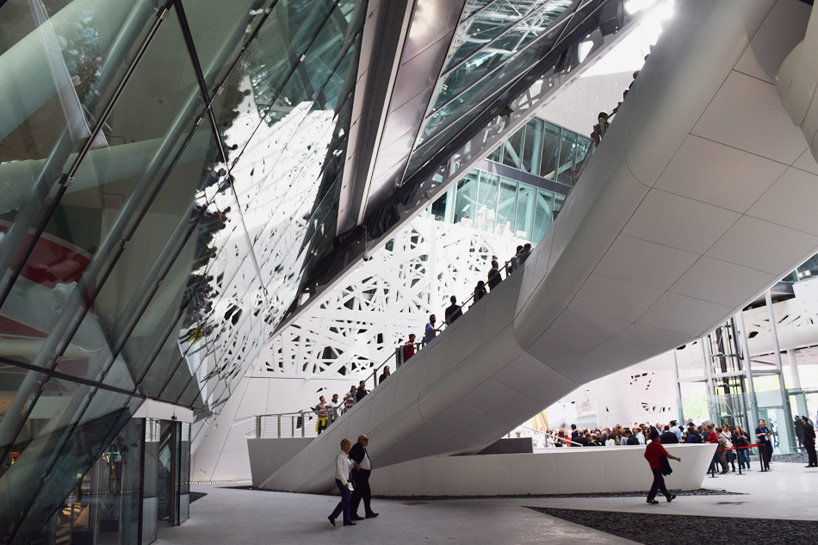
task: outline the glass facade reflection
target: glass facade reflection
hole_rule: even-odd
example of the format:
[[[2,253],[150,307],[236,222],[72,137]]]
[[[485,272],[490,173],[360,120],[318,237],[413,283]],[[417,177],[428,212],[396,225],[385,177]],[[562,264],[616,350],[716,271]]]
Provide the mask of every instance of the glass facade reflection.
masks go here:
[[[132,542],[132,509],[155,513],[138,523],[143,543],[157,532],[145,522],[162,517],[162,466],[174,484],[166,520],[176,524],[186,517],[185,453],[203,435],[286,313],[296,307],[312,274],[339,274],[336,255],[366,244],[365,218],[350,232],[336,233],[349,144],[355,103],[365,103],[359,81],[363,31],[369,5],[366,0],[15,0],[0,5],[0,305],[0,540],[27,544],[37,536],[64,543],[64,524],[80,533],[83,513],[111,511],[76,499],[106,486],[120,489],[127,468],[110,464],[133,416],[146,398],[192,409],[196,418],[189,430],[147,421],[139,460],[145,476],[140,505],[117,514],[124,542]],[[547,55],[570,47],[587,33],[573,33],[603,4],[602,0],[467,1],[446,57],[434,72],[440,74],[406,155],[406,179]],[[547,229],[574,180],[587,146],[585,139],[537,119],[491,155],[495,166],[467,176],[435,210],[454,220],[535,240]],[[411,201],[412,183],[394,194]],[[537,74],[565,69],[553,60]]]
[[[0,180],[0,357],[4,370],[0,381],[0,541],[26,544],[48,523],[59,536],[66,524],[78,531],[88,505],[65,498],[95,487],[104,472],[119,477],[116,469],[94,469],[145,397],[192,408],[199,419],[174,448],[177,497],[185,497],[188,446],[223,404],[296,295],[309,239],[323,235],[316,225],[327,219],[326,199],[336,194],[338,163],[343,163],[366,2],[351,0],[238,0],[234,2],[171,0],[50,0],[0,3]],[[169,523],[185,518],[188,504],[181,500],[168,510]]]

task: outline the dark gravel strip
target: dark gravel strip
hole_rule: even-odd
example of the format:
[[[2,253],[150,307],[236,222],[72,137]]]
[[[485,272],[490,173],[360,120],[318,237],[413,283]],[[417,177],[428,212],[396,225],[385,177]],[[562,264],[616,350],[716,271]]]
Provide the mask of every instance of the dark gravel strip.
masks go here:
[[[483,499],[510,498],[612,498],[645,497],[647,492],[641,491],[635,492],[603,493],[552,494],[532,495],[508,495],[486,496],[372,496],[381,499],[394,500],[425,501],[448,500]],[[690,491],[674,491],[679,496],[743,495],[743,493],[732,492],[724,490],[699,489]]]
[[[203,497],[207,495],[207,493],[197,492],[190,492],[189,495],[189,502],[192,503]]]
[[[533,510],[564,520],[645,544],[656,545],[700,545],[704,544],[729,545],[748,543],[762,543],[766,545],[785,545],[815,543],[818,535],[818,522],[813,521],[716,517],[680,515],[633,513],[528,507]],[[661,503],[666,503],[660,496]]]
[[[808,457],[806,453],[794,453],[792,454],[775,455],[771,458],[773,462],[798,463],[808,464]]]

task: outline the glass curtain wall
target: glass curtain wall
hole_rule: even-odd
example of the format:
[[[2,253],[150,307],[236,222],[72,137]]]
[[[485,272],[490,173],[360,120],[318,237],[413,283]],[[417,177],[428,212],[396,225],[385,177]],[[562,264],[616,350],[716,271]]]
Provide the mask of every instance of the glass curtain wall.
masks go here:
[[[579,172],[581,165],[590,146],[590,140],[541,119],[533,119],[501,145],[488,157],[489,161],[507,166],[522,173],[532,174],[547,182],[557,182],[546,189],[533,184],[531,177],[517,176],[507,169],[501,175],[480,169],[472,170],[442,197],[432,205],[431,212],[437,219],[454,223],[461,223],[488,232],[509,235],[534,242],[539,241],[553,222]]]
[[[146,397],[190,407],[199,418],[192,433],[200,432],[219,411],[295,296],[311,238],[320,239],[340,183],[366,1],[353,0],[40,0],[0,2],[0,177],[0,343],[0,542],[28,543],[62,506]]]

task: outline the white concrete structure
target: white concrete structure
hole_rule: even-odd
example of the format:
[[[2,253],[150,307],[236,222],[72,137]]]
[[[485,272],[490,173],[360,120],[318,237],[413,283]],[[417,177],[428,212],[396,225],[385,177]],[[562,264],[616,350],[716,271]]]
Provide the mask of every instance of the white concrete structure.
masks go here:
[[[818,249],[818,231],[812,209],[790,206],[803,198],[797,188],[805,184],[818,185],[818,176],[793,166],[808,149],[800,130],[791,123],[770,80],[787,51],[781,42],[796,42],[803,33],[808,6],[794,0],[747,3],[728,2],[683,2],[648,60],[626,102],[553,226],[522,269],[480,302],[394,376],[263,483],[266,488],[309,491],[328,491],[332,484],[332,464],[340,438],[366,432],[372,440],[372,454],[383,466],[435,454],[474,452],[580,384],[665,351],[705,334]]]
[[[623,447],[555,448],[533,454],[509,454],[433,457],[412,460],[373,471],[370,480],[374,493],[385,496],[485,496],[629,492],[650,490],[653,478],[644,456],[645,446]],[[715,450],[716,444],[683,445],[665,445],[669,453],[682,459],[681,463],[671,461],[672,474],[666,478],[666,487],[676,490],[693,490],[701,488]]]

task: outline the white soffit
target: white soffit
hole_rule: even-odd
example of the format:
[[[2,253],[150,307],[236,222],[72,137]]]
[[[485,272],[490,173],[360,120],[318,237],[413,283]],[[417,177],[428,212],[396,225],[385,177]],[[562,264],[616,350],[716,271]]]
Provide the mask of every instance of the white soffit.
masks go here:
[[[704,203],[658,190],[652,189],[623,230],[622,234],[683,250],[699,254],[705,253],[715,241],[719,239],[740,216],[734,212]]]
[[[733,70],[693,129],[692,134],[789,165],[793,163],[807,147],[803,133],[790,120],[773,85]]]
[[[655,184],[656,188],[742,213],[746,212],[749,208],[785,171],[786,165],[709,140],[689,134],[682,145]]]
[[[699,255],[670,247],[626,236],[620,235],[616,240],[595,269],[595,274],[627,281],[661,290],[666,290],[698,259]]]
[[[744,216],[730,228],[726,234],[713,245],[706,255],[714,258],[774,274],[779,274],[782,263],[803,263],[803,248],[808,247],[818,248],[818,237],[747,216]]]
[[[816,203],[818,203],[818,176],[791,167],[775,183],[750,209],[747,214],[751,216],[794,229],[818,235],[818,221],[816,221]]]

